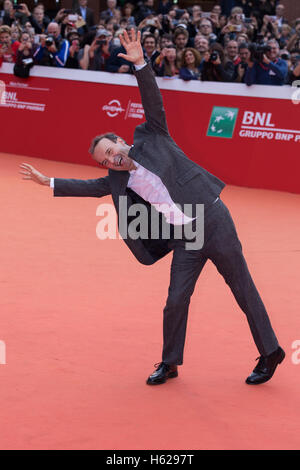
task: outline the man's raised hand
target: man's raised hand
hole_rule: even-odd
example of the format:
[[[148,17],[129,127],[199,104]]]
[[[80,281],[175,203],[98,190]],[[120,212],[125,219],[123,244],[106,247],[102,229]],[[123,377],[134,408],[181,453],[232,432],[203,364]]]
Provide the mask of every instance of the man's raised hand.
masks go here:
[[[50,178],[44,175],[38,171],[32,166],[26,163],[19,164],[21,169],[20,172],[23,175],[25,175],[21,178],[24,179],[31,180],[39,184],[44,185],[50,186]]]
[[[126,50],[126,54],[119,53],[118,56],[136,65],[142,65],[145,63],[143,51],[141,44],[141,34],[139,30],[136,35],[135,28],[132,28],[130,34],[130,38],[126,30],[120,36],[120,41],[122,45]]]

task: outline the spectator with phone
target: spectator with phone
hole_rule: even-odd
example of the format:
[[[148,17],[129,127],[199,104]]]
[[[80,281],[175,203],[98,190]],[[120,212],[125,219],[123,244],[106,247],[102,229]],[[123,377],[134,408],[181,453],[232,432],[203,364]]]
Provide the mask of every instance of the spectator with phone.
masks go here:
[[[16,62],[14,68],[14,74],[19,77],[26,78],[29,76],[29,72],[31,68],[34,64],[34,53],[38,46],[32,42],[32,38],[28,32],[24,31],[21,36],[20,40],[20,44],[17,51]]]
[[[34,55],[35,61],[40,65],[59,67],[64,67],[67,61],[69,53],[69,42],[61,37],[61,26],[55,22],[51,22],[48,26],[47,31],[47,35],[40,35],[41,43]]]
[[[78,69],[79,67],[79,63],[78,56],[80,49],[80,37],[76,29],[72,29],[69,33],[68,32],[67,39],[69,43],[69,52],[67,60],[65,66],[65,68],[71,68]]]
[[[80,67],[85,70],[103,71],[107,70],[106,64],[108,59],[110,56],[110,52],[109,48],[110,44],[108,38],[111,37],[110,33],[104,29],[100,29],[96,34],[95,38],[90,46],[87,44],[84,48],[79,51],[78,59]]]
[[[253,84],[272,85],[284,85],[286,81],[288,72],[288,67],[285,61],[279,57],[279,43],[273,39],[268,41],[266,50],[260,48],[258,49],[255,47],[252,53],[251,61],[248,64],[245,76],[245,83],[249,86]]]
[[[76,13],[82,17],[86,24],[88,28],[89,28],[93,27],[95,23],[94,18],[94,11],[90,8],[88,6],[88,0],[79,0],[79,7],[75,10],[75,14]]]
[[[193,80],[201,80],[201,67],[200,69],[201,60],[200,56],[197,50],[193,48],[185,48],[182,54],[181,62],[181,66],[179,72],[179,78],[180,78],[186,81]]]
[[[154,70],[156,75],[162,77],[173,77],[178,76],[179,70],[177,66],[177,62],[176,49],[175,45],[168,45],[162,49],[160,55],[156,59],[153,65]]]
[[[11,29],[10,27],[6,25],[2,25],[1,27],[0,25],[0,66],[1,66],[3,62],[10,63],[16,63],[17,51],[21,43],[17,41],[13,42],[12,40],[11,33]]]

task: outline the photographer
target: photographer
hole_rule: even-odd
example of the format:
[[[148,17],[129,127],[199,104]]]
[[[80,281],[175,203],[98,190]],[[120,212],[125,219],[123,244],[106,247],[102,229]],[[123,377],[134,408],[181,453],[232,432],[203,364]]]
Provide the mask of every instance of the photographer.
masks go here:
[[[245,83],[249,86],[253,84],[274,85],[284,85],[287,77],[288,67],[285,61],[279,57],[279,46],[277,40],[271,40],[265,45],[259,45],[255,44],[251,46],[251,59],[245,74]]]
[[[232,74],[226,71],[224,65],[224,52],[222,47],[219,43],[215,43],[210,46],[210,51],[205,53],[204,58],[201,64],[202,77],[201,75],[202,81],[217,81],[228,82],[232,80]]]
[[[104,71],[106,70],[106,64],[107,60],[110,56],[110,43],[108,39],[111,36],[109,32],[104,29],[100,29],[96,34],[95,38],[90,46],[85,44],[85,47],[79,51],[78,59],[79,63],[81,69],[85,70]]]
[[[20,43],[17,53],[16,59],[16,63],[14,69],[14,74],[20,77],[25,78],[29,77],[29,72],[34,63],[34,53],[38,47],[35,43],[34,45],[28,32],[23,32],[21,36]]]
[[[3,62],[13,63],[16,62],[17,51],[20,45],[19,41],[12,42],[11,32],[11,28],[6,25],[2,25],[4,26],[0,26],[0,66],[1,66]]]
[[[239,46],[239,51],[240,63],[237,65],[236,70],[236,77],[235,81],[239,83],[244,83],[245,81],[245,74],[248,67],[249,62],[251,62],[251,54],[249,46],[247,43],[241,43]]]
[[[69,53],[65,66],[65,68],[79,68],[79,63],[78,56],[80,49],[80,44],[79,35],[76,29],[72,29],[69,33],[68,32],[67,39],[69,43]]]
[[[60,32],[60,27],[56,22],[51,22],[47,29],[47,35],[40,35],[41,44],[38,48],[34,55],[35,60],[38,65],[52,66],[59,67],[64,67],[68,58],[69,52],[69,44],[67,40],[62,38]]]
[[[179,72],[178,68],[176,64],[176,49],[174,45],[169,45],[162,49],[160,55],[156,59],[153,66],[156,75],[162,77],[173,77],[177,76]]]

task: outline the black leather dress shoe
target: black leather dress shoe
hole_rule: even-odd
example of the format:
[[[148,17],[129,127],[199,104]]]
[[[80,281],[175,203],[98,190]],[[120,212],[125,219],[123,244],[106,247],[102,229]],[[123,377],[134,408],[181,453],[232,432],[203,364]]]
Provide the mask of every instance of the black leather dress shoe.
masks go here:
[[[157,368],[148,378],[146,383],[149,385],[154,385],[161,384],[165,383],[167,379],[172,378],[174,378],[178,376],[177,365],[170,365],[163,362],[155,364],[155,368],[157,365]]]
[[[257,365],[254,369],[250,376],[246,379],[246,383],[251,385],[255,385],[259,384],[264,383],[271,379],[275,371],[277,366],[285,359],[285,352],[281,347],[277,347],[279,348],[268,356],[262,356],[258,357],[259,361]]]

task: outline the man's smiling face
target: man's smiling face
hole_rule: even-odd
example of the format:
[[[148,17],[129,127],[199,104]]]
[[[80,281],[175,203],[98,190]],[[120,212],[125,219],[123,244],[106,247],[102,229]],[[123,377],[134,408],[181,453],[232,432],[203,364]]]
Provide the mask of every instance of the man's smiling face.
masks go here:
[[[129,171],[135,169],[133,161],[128,155],[130,148],[124,141],[124,140],[119,137],[114,142],[104,136],[97,144],[94,149],[93,154],[93,159],[100,164],[109,169],[120,171]]]

